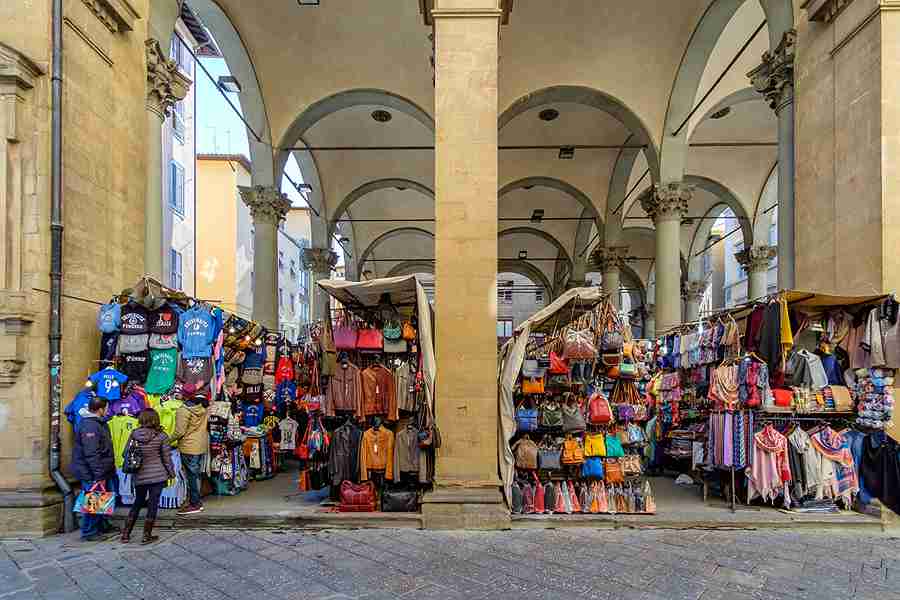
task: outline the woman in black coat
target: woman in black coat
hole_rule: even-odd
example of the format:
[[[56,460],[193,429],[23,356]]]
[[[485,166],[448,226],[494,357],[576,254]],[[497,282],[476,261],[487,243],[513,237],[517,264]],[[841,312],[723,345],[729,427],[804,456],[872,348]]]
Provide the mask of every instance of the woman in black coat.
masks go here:
[[[143,532],[142,544],[148,544],[159,539],[152,532],[157,515],[161,492],[166,486],[167,480],[176,478],[171,455],[171,447],[168,437],[162,430],[158,413],[152,409],[144,409],[138,417],[140,427],[131,433],[125,452],[133,442],[139,445],[142,455],[141,467],[133,476],[135,491],[135,500],[121,534],[121,542],[129,543],[131,533],[141,510],[146,506],[147,510]]]

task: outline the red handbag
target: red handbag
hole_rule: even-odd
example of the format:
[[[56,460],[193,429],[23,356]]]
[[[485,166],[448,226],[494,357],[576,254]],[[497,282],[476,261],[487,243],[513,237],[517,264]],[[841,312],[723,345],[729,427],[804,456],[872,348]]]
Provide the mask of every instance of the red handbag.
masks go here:
[[[359,350],[383,351],[383,335],[381,330],[370,328],[365,328],[358,331],[357,346],[358,351]]]
[[[341,502],[340,509],[341,512],[374,512],[375,498],[375,492],[372,482],[364,482],[360,484],[356,484],[350,481],[345,481],[341,483],[340,492],[340,498]]]
[[[588,404],[588,419],[591,424],[596,425],[602,425],[612,422],[612,412],[608,401],[601,393],[597,392],[590,397]]]
[[[549,357],[550,361],[549,372],[552,375],[568,375],[570,371],[567,361],[559,356],[555,352],[551,351]]]
[[[793,393],[791,390],[779,389],[772,389],[772,394],[773,392],[775,406],[786,408],[790,408],[793,400]]]

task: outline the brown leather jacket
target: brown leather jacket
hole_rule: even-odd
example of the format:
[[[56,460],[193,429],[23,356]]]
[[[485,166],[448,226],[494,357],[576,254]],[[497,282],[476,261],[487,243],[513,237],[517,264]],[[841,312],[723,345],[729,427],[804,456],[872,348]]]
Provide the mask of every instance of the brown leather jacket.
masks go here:
[[[353,364],[349,363],[345,366],[339,363],[334,374],[330,379],[325,399],[325,412],[327,416],[334,416],[336,411],[351,411],[360,418],[363,416],[362,408],[363,402],[361,370]]]
[[[399,418],[393,373],[381,364],[375,364],[362,372],[363,402],[363,412],[365,416],[376,415],[385,415],[388,420],[395,421]]]

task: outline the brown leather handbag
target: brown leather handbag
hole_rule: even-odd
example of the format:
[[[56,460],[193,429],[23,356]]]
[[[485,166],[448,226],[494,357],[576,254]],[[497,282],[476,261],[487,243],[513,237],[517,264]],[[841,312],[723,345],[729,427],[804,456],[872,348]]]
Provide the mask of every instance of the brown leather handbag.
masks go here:
[[[608,458],[604,460],[604,478],[607,484],[619,484],[624,483],[625,479],[624,472],[622,464],[618,458]]]
[[[529,469],[533,470],[538,468],[538,447],[531,439],[526,436],[517,441],[512,448],[515,455],[515,467],[522,469]]]

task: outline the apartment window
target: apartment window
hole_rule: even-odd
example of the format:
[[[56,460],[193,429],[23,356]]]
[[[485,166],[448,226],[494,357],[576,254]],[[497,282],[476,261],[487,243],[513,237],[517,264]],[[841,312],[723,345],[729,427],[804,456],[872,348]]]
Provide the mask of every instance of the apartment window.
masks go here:
[[[184,169],[178,162],[173,160],[170,164],[170,177],[169,206],[173,211],[182,216],[184,215],[185,205],[184,197],[185,185],[185,173]]]
[[[279,271],[283,271],[284,267],[284,252],[279,250],[278,255],[278,267]]]
[[[183,286],[182,255],[181,253],[174,249],[170,249],[170,277],[169,286],[176,290],[181,290]]]
[[[702,269],[705,276],[710,273],[712,269],[711,260],[711,254],[706,250],[702,255]]]
[[[296,261],[292,258],[290,261],[290,268],[289,266],[290,274],[290,278],[292,281],[296,281],[297,277]]]
[[[170,53],[170,57],[177,65],[182,72],[189,76],[193,76],[193,58],[188,49],[177,35],[173,35]]]
[[[255,250],[255,228],[251,226],[250,233],[250,244],[251,254],[256,251]]]
[[[508,338],[512,337],[513,327],[513,320],[510,318],[506,318],[502,319],[497,319],[497,338]]]
[[[291,314],[295,314],[296,312],[296,297],[293,293],[290,296],[290,310]]]
[[[733,288],[729,287],[725,289],[725,297],[724,295],[725,306],[728,307],[732,305],[732,289]]]
[[[186,129],[185,120],[185,112],[184,101],[180,100],[174,103],[174,109],[172,114],[173,124],[173,132],[176,139],[183,144],[185,140],[185,133]]]
[[[538,304],[543,304],[544,300],[544,296],[543,289],[537,289],[535,292],[535,303]]]
[[[284,304],[284,297],[283,288],[279,288],[278,296],[278,300],[279,308],[282,308]]]
[[[514,282],[510,280],[506,280],[498,283],[498,303],[503,304],[512,304],[513,298],[513,290]]]
[[[300,292],[304,295],[308,295],[309,279],[309,273],[305,270],[301,270],[300,273],[300,285],[299,283]]]

